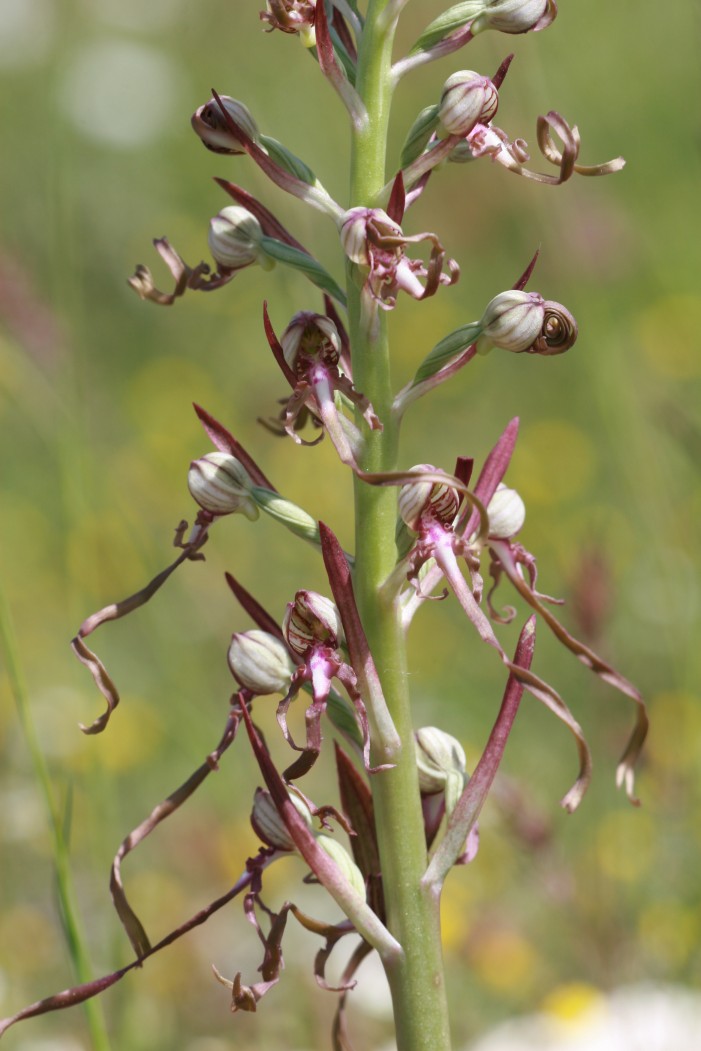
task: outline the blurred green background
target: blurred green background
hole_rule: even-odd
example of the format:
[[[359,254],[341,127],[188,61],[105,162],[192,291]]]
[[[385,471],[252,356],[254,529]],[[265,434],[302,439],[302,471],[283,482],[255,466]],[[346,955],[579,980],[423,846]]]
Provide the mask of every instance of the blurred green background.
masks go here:
[[[215,88],[246,101],[261,127],[304,157],[340,202],[346,203],[347,128],[337,100],[295,38],[261,33],[257,2],[161,0],[0,0],[0,109],[3,130],[0,178],[0,578],[14,624],[17,652],[58,806],[69,816],[72,870],[95,975],[112,970],[132,957],[109,901],[108,868],[121,838],[202,761],[223,730],[232,683],[224,660],[230,633],[250,626],[224,586],[228,568],[277,616],[298,587],[325,588],[316,553],[266,521],[224,520],[213,532],[205,563],[185,565],[151,605],[93,637],[124,698],[105,736],[85,738],[76,727],[100,712],[102,700],[66,645],[86,614],[139,588],[170,560],[172,529],[194,511],[185,483],[189,461],[210,448],[190,407],[196,400],[230,427],[283,492],[351,540],[350,484],[328,445],[301,450],[257,426],[285,390],[262,335],[261,302],[266,297],[279,332],[297,309],[319,309],[319,296],[299,275],[249,270],[214,296],[190,294],[168,311],[139,301],[125,283],[138,261],[167,283],[150,241],[165,234],[192,265],[206,255],[207,220],[227,202],[211,176],[230,177],[257,195],[340,277],[332,225],[267,184],[250,162],[208,154],[189,130],[189,115]],[[538,245],[542,254],[531,286],[568,305],[580,323],[579,344],[560,360],[491,353],[409,412],[403,438],[402,463],[430,462],[450,468],[457,454],[483,457],[512,415],[523,427],[509,477],[528,503],[523,543],[538,555],[543,590],[568,598],[565,620],[640,685],[649,701],[653,728],[638,784],[644,807],[635,811],[615,789],[612,776],[633,712],[541,631],[535,669],[560,689],[587,733],[595,758],[595,780],[579,812],[568,818],[556,804],[575,776],[575,753],[566,731],[526,697],[507,755],[501,791],[485,811],[478,860],[450,876],[445,897],[445,931],[457,1047],[497,1019],[545,1004],[569,1011],[587,993],[649,978],[697,986],[701,975],[701,739],[698,548],[701,495],[699,230],[698,10],[687,0],[661,19],[656,3],[561,2],[559,19],[546,33],[514,38],[487,33],[461,54],[419,70],[397,93],[393,135],[395,156],[417,110],[437,99],[444,78],[462,65],[491,73],[510,49],[517,54],[501,95],[498,125],[534,146],[535,117],[553,107],[580,126],[584,164],[623,154],[629,163],[621,175],[548,188],[515,177],[488,162],[442,170],[407,219],[406,231],[436,230],[463,269],[460,284],[423,304],[403,300],[391,319],[399,387],[441,335],[479,316],[490,297],[512,284]],[[255,980],[261,948],[238,903],[127,978],[101,1000],[114,1048],[127,1051],[324,1048],[336,998],[315,988],[311,966],[318,942],[290,926],[283,980],[253,1016],[229,1016],[227,992],[212,980],[208,965]],[[0,1016],[74,982],[54,894],[51,836],[5,670],[0,662]],[[124,864],[127,889],[154,941],[229,887],[256,846],[247,818],[258,775],[241,741],[196,796]],[[415,623],[411,655],[418,723],[438,723],[458,736],[476,761],[500,696],[502,675],[451,603],[431,603]],[[8,1051],[90,1049],[83,1012],[78,1008],[21,1025],[4,1037]],[[373,1048],[392,1038],[386,1006],[362,972],[350,1017],[358,1047]],[[270,872],[270,902],[291,897],[318,914],[335,915],[312,888],[298,888],[304,866],[290,859]],[[408,5],[400,42],[405,48],[443,4]],[[322,761],[310,784],[328,798],[331,766]],[[264,726],[278,749],[272,703]]]

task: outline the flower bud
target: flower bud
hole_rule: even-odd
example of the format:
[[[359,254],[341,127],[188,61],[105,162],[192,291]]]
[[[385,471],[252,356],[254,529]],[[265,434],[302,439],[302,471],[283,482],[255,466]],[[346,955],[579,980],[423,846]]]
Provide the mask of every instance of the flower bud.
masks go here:
[[[336,365],[339,359],[341,348],[341,341],[336,326],[332,320],[324,315],[304,311],[296,314],[280,337],[280,341],[287,364],[294,370],[300,357],[321,361],[327,365]]]
[[[521,529],[524,523],[526,514],[525,504],[517,491],[500,482],[487,508],[489,523],[489,536],[498,539],[508,539],[516,535]]]
[[[256,520],[259,515],[258,509],[250,494],[253,483],[246,470],[236,457],[224,452],[212,452],[192,462],[188,474],[188,487],[191,494],[198,504],[204,509],[215,515],[242,513],[250,520]]]
[[[452,74],[444,84],[438,114],[441,123],[447,132],[454,135],[466,135],[477,123],[488,124],[496,113],[498,106],[498,94],[497,89],[491,80],[472,71],[463,70]]]
[[[318,644],[327,645],[334,649],[343,639],[343,630],[338,609],[331,600],[313,591],[302,590],[297,592],[293,604],[289,602],[283,623],[283,630],[289,646],[296,653],[303,656],[311,646]]]
[[[466,757],[460,742],[450,735],[435,727],[424,727],[415,732],[415,747],[420,790],[423,794],[430,796],[439,793],[443,794],[446,818],[450,818],[469,778],[466,769]]]
[[[466,757],[460,741],[436,727],[423,727],[415,732],[415,746],[420,790],[426,794],[434,794],[444,791],[448,778],[452,775],[458,775],[463,780],[466,772]]]
[[[240,685],[258,695],[265,695],[287,692],[295,666],[284,643],[274,635],[258,629],[254,629],[243,633],[234,633],[228,652],[228,663],[233,676]]]
[[[480,323],[483,332],[478,341],[478,350],[483,352],[491,346],[495,346],[517,353],[528,350],[540,336],[544,318],[544,300],[539,293],[516,290],[510,290],[501,293],[492,299],[486,308]]]
[[[280,850],[295,851],[295,845],[280,814],[269,792],[257,787],[255,794],[253,808],[250,819],[252,827],[260,839],[269,846],[274,847]],[[307,825],[311,828],[311,814],[305,803],[294,793],[290,793],[290,798],[296,809]]]
[[[401,518],[409,528],[416,532],[420,529],[422,516],[428,513],[434,519],[444,525],[450,525],[454,520],[460,507],[460,497],[452,486],[428,481],[419,481],[404,484],[400,490],[398,501],[398,510]],[[427,463],[410,468],[411,473],[436,472],[436,468]],[[440,474],[445,473],[439,469]]]
[[[372,261],[368,249],[368,228],[371,223],[375,233],[382,237],[399,238],[403,244],[403,235],[401,227],[390,218],[384,210],[377,208],[373,209],[362,207],[353,207],[344,214],[341,229],[341,241],[344,252],[351,261],[359,265],[370,266]]]
[[[216,99],[213,98],[196,110],[191,119],[191,125],[206,147],[214,152],[224,154],[243,154],[245,150],[241,142],[226,120]],[[237,125],[241,127],[248,137],[255,142],[258,138],[259,131],[255,121],[247,107],[242,103],[228,96],[220,96],[223,107]]]
[[[322,833],[316,836],[318,844],[337,865],[348,881],[362,898],[366,899],[366,888],[364,879],[359,869],[344,846],[331,836]]]
[[[531,30],[544,28],[552,22],[557,12],[553,0],[488,0],[487,6],[471,25],[472,36],[487,29],[491,29],[511,34],[524,33]]]
[[[274,262],[264,254],[261,247],[262,229],[256,217],[246,209],[237,205],[224,207],[210,222],[208,242],[211,253],[218,265],[230,270],[237,270],[256,262],[269,269]]]

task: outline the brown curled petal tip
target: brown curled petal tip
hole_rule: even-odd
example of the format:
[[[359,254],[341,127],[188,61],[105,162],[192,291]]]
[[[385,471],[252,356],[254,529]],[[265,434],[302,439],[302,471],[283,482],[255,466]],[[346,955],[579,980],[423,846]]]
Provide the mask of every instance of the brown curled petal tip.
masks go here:
[[[551,301],[546,301],[544,305],[544,319],[540,335],[530,348],[530,352],[546,356],[552,356],[563,353],[571,348],[577,340],[578,330],[576,321],[572,314],[561,304]]]

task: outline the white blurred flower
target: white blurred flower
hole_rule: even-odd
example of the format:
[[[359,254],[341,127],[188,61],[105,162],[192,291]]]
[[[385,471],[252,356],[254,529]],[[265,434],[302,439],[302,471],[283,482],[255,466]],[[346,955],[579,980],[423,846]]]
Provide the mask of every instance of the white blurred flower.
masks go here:
[[[15,69],[40,63],[48,56],[55,34],[56,21],[55,10],[50,0],[0,0],[0,69]]]
[[[511,1020],[500,1025],[467,1047],[463,1051],[693,1051],[700,1046],[701,1022],[701,993],[680,987],[649,984],[640,984],[616,990],[608,996],[594,994],[587,1005],[578,1015],[565,1017],[545,1012]]]
[[[180,103],[184,92],[182,73],[165,53],[152,47],[128,41],[102,40],[85,46],[73,58],[60,88],[59,99],[62,110],[77,130],[89,138],[115,148],[132,148],[155,142],[176,125]]]

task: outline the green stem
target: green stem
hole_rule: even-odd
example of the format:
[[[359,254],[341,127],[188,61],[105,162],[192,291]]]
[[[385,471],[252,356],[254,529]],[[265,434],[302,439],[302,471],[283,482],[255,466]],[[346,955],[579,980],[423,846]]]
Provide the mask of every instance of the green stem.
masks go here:
[[[396,489],[376,487],[355,480],[356,556],[354,579],[358,604],[390,712],[404,745],[395,767],[372,778],[372,785],[388,926],[403,948],[402,958],[387,967],[393,1001],[398,1051],[450,1051],[450,1036],[440,936],[439,896],[422,882],[427,863],[424,828],[414,753],[405,641],[396,606],[381,601],[378,589],[395,566]],[[351,173],[351,206],[374,206],[385,183],[386,142],[392,90],[390,73],[394,25],[384,26],[382,17],[390,0],[370,0],[359,57],[356,85],[370,116],[367,127],[354,132]],[[386,318],[381,310],[373,327],[363,318],[360,292],[351,277],[348,283],[349,320],[355,385],[368,396],[384,425],[384,431],[369,433],[362,466],[365,471],[391,471],[397,468],[398,426],[391,414],[392,393]]]
[[[81,984],[90,981],[93,977],[75,902],[68,847],[64,833],[63,822],[54,795],[47,766],[38,741],[28,702],[26,690],[18,659],[12,621],[3,590],[0,583],[0,652],[3,656],[7,675],[16,704],[20,723],[44,801],[53,841],[53,854],[56,882],[63,926],[76,977]],[[83,1005],[87,1020],[93,1051],[110,1051],[110,1043],[101,1006],[95,1000],[87,1000]]]

